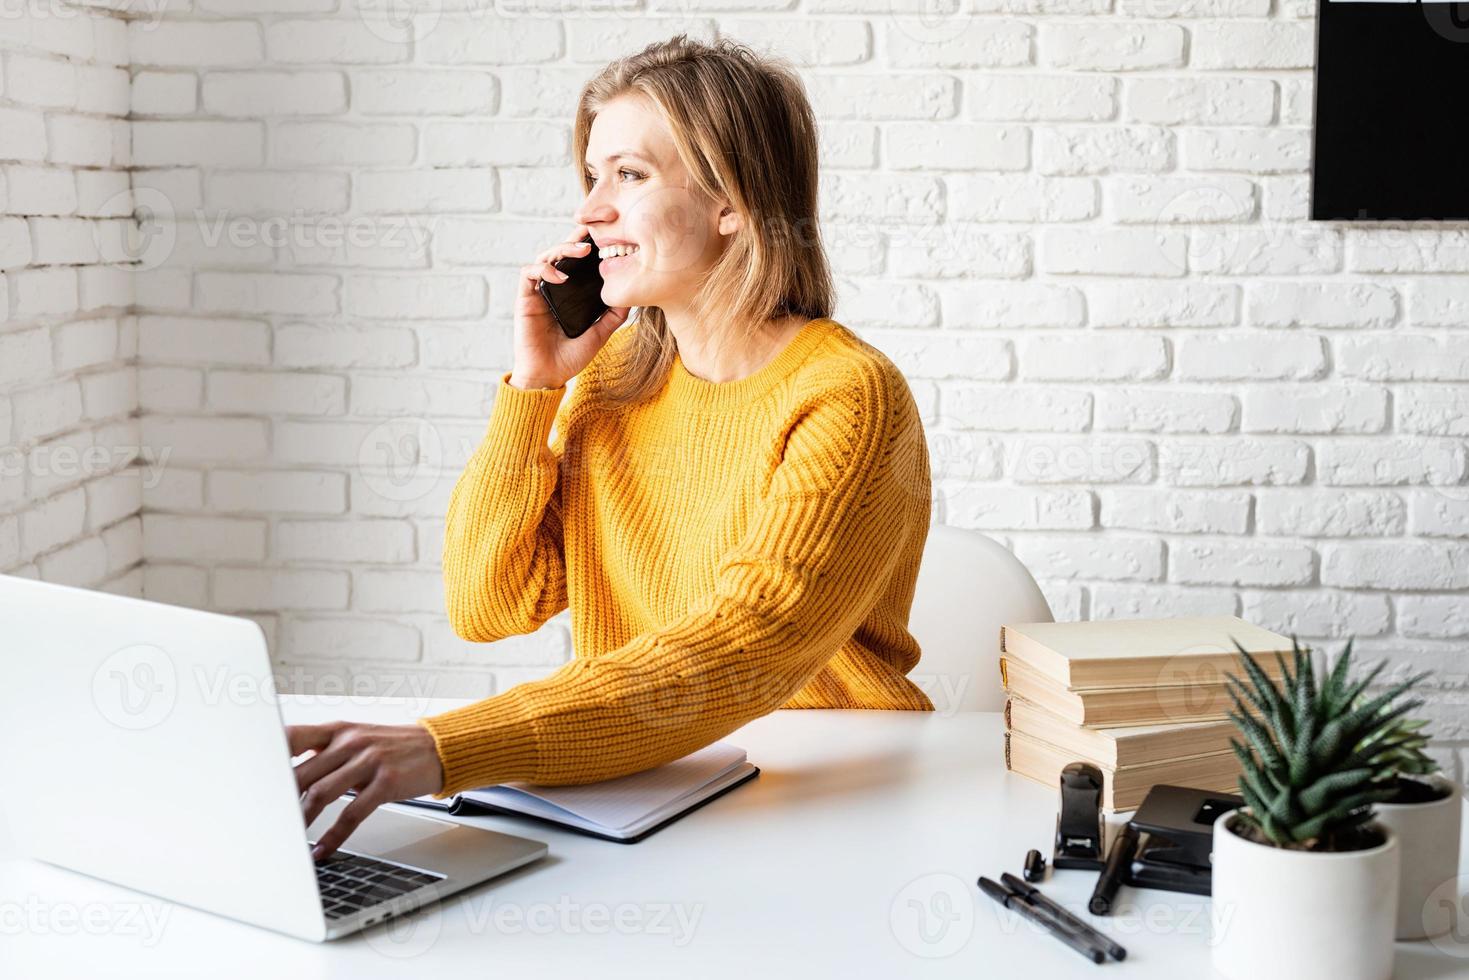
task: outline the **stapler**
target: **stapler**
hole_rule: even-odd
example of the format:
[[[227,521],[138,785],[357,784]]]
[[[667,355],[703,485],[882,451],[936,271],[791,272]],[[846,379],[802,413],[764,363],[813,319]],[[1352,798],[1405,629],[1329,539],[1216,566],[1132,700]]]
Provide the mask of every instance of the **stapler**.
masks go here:
[[[1103,865],[1104,826],[1101,812],[1102,774],[1099,768],[1089,763],[1073,762],[1064,767],[1060,774],[1060,801],[1058,810],[1052,864],[1054,868],[1100,869]]]

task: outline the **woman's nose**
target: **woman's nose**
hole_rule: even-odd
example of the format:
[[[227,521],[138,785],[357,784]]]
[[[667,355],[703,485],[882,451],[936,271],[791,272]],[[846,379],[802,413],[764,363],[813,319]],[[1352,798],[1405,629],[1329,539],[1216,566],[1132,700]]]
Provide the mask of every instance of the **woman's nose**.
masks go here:
[[[613,211],[610,205],[599,199],[598,193],[595,189],[580,204],[573,216],[573,222],[580,224],[588,224],[594,221],[607,221],[612,217]]]

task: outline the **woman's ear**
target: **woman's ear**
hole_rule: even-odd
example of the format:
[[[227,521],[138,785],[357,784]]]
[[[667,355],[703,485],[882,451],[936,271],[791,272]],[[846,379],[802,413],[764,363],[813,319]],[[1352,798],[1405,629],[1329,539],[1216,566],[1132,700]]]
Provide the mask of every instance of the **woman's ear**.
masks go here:
[[[721,235],[732,235],[743,227],[742,217],[730,206],[726,205],[721,210],[718,222],[718,230]]]

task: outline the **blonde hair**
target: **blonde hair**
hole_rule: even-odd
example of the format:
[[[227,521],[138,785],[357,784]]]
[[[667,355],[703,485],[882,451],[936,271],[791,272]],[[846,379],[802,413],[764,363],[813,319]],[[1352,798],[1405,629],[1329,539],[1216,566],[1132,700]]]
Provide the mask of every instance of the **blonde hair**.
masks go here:
[[[834,285],[818,227],[818,142],[815,118],[798,75],[785,59],[758,54],[742,43],[722,38],[708,44],[679,34],[610,63],[584,87],[579,100],[573,135],[574,158],[586,194],[592,187],[583,165],[594,117],[610,100],[629,95],[646,97],[667,122],[680,158],[698,188],[714,199],[725,199],[744,220],[712,269],[698,281],[693,307],[754,333],[768,320],[790,316],[812,319],[830,317],[834,304]],[[605,373],[601,396],[624,407],[650,396],[660,389],[678,349],[660,308],[639,306],[635,320],[623,329],[638,328],[621,362]]]

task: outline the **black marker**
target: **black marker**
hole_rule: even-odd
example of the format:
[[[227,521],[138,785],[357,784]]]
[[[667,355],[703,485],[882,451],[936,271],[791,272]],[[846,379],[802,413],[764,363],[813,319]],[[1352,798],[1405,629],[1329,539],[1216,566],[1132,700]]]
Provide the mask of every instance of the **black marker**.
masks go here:
[[[1087,908],[1094,915],[1110,915],[1113,900],[1123,880],[1124,869],[1129,867],[1139,843],[1138,832],[1130,821],[1124,825],[1113,843],[1106,862],[1099,876]]]
[[[1009,872],[1004,872],[1001,877],[1002,883],[1011,890],[1020,894],[1036,905],[1048,912],[1063,924],[1085,936],[1104,948],[1114,959],[1121,960],[1126,957],[1126,949],[1046,896],[1038,889],[1021,880]]]
[[[1057,938],[1061,940],[1095,963],[1102,963],[1106,958],[1106,952],[1086,938],[1074,932],[1019,894],[1009,890],[989,878],[980,877],[977,883],[984,893],[1007,908],[1013,909],[1028,919],[1041,925]]]

